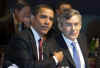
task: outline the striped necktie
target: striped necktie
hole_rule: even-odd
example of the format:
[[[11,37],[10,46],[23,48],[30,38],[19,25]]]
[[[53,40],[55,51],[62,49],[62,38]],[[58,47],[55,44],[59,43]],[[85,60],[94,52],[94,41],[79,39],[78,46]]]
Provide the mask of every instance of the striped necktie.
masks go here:
[[[43,39],[40,39],[39,42],[39,61],[42,61],[43,51],[42,47],[43,41]]]
[[[76,67],[77,68],[81,68],[80,59],[77,51],[75,46],[76,46],[75,42],[72,42],[71,44],[73,48],[73,59],[75,63]]]

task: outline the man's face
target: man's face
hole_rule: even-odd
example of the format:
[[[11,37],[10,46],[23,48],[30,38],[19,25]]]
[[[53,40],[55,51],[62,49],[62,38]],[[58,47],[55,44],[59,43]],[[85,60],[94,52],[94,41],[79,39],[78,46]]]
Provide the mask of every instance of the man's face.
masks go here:
[[[24,8],[20,9],[22,10],[16,10],[15,15],[18,22],[23,22],[24,14]]]
[[[31,15],[31,8],[29,6],[25,6],[24,8],[24,12],[25,14],[24,15],[28,17],[29,16]]]
[[[62,30],[61,30],[64,34],[65,36],[71,40],[75,40],[78,36],[81,28],[81,22],[80,18],[76,15],[73,16],[69,19],[65,21],[67,22],[64,22],[62,26]]]
[[[53,10],[52,10],[48,8],[40,8],[39,14],[38,12],[34,18],[34,20],[32,24],[33,26],[40,35],[44,35],[48,33],[48,32],[51,28],[53,24],[54,14]]]
[[[29,17],[31,13],[31,10],[29,6],[27,6],[18,11],[17,9],[16,15],[19,22],[25,22],[24,19],[25,17]]]
[[[25,11],[24,12],[24,17],[23,21],[26,27],[30,27],[31,23],[30,25],[31,19],[31,8],[28,6],[24,7]]]
[[[58,12],[59,10],[59,14],[61,14],[67,9],[71,9],[72,8],[70,4],[61,4],[59,7]]]

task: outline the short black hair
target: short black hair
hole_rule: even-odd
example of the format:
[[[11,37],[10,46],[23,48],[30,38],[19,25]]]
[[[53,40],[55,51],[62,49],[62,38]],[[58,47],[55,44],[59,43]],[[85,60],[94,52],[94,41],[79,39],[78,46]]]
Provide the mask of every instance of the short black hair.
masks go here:
[[[16,5],[14,9],[17,9],[19,11],[26,6],[29,6],[29,4],[23,3],[24,4],[20,3],[16,3]]]
[[[33,15],[35,15],[39,12],[41,8],[48,8],[54,11],[54,9],[48,4],[39,4],[35,6],[32,10]]]
[[[58,8],[63,4],[70,4],[71,6],[71,2],[70,1],[60,0],[62,1],[58,1],[56,7],[56,9],[60,9]]]

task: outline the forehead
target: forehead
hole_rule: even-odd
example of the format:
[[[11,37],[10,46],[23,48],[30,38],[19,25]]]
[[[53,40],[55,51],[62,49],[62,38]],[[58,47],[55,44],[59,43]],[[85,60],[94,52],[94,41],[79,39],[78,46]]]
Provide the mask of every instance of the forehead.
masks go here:
[[[24,8],[27,12],[27,10],[31,10],[31,8],[29,6],[25,6]]]
[[[23,7],[20,11],[19,10],[17,14],[20,14],[18,15],[23,14],[25,13],[25,9]]]
[[[46,8],[40,8],[40,10],[38,14],[42,14],[52,16],[53,18],[54,14],[54,11],[52,9]]]
[[[24,10],[26,15],[30,15],[31,12],[31,8],[28,6],[26,6]]]
[[[81,18],[79,17],[81,16],[75,15],[65,21],[69,22],[67,23],[81,23]]]
[[[60,7],[61,8],[69,8],[67,7],[71,8],[71,5],[66,3],[65,4],[61,4]]]

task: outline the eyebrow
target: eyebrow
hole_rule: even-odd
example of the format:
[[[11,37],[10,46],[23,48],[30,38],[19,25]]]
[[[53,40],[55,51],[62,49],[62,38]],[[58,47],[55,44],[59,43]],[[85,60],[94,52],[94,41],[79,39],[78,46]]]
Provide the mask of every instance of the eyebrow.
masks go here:
[[[41,18],[47,18],[49,16],[44,15],[40,15]],[[55,18],[53,17],[49,17],[50,20],[53,20]]]
[[[48,16],[44,15],[40,15],[41,18],[46,18]]]

